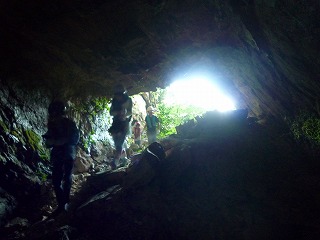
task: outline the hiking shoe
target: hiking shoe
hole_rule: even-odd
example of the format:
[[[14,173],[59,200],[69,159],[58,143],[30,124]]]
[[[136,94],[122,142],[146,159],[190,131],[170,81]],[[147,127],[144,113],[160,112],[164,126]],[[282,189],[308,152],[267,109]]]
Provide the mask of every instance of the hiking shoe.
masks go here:
[[[128,158],[124,157],[125,158],[121,158],[120,161],[120,166],[122,167],[127,166],[130,162],[130,160]]]

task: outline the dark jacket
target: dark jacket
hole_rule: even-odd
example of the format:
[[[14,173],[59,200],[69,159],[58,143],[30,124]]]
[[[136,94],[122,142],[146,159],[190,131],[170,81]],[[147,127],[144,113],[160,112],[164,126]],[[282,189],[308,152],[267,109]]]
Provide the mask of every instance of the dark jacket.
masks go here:
[[[65,117],[55,120],[49,121],[48,126],[48,130],[44,137],[46,140],[48,147],[52,148],[51,155],[52,157],[57,156],[63,156],[68,157],[75,158],[76,152],[76,146],[79,141],[79,135],[80,137],[79,131],[74,121]]]

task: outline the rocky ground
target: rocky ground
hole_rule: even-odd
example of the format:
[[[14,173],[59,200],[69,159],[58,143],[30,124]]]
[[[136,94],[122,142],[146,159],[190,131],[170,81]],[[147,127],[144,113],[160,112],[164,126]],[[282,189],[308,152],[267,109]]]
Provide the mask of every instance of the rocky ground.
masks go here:
[[[94,239],[246,239],[320,239],[320,224],[319,165],[318,161],[310,156],[286,134],[286,129],[273,129],[251,121],[239,113],[235,116],[208,115],[198,120],[196,124],[189,123],[187,128],[180,127],[180,134],[163,140],[162,144],[166,151],[166,158],[158,162],[152,155],[146,155],[129,167],[116,170],[82,174],[76,175],[73,191],[73,206],[70,212],[53,220],[40,222],[29,220],[29,225],[15,232],[20,238],[24,235],[26,239],[75,239],[79,240]],[[53,205],[50,201],[42,205],[41,211],[37,211],[33,214],[40,220],[50,212]],[[14,239],[14,231],[11,231],[11,239]],[[52,195],[47,194],[48,199],[52,199]]]

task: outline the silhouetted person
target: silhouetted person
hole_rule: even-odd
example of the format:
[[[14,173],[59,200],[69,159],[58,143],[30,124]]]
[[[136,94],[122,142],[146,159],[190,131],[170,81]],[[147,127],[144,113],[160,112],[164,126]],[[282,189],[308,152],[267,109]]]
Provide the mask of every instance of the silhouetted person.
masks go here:
[[[141,127],[140,122],[136,121],[136,122],[133,128],[134,142],[136,144],[140,147],[141,145]]]
[[[121,156],[122,154],[125,155],[125,149],[123,149],[124,142],[127,135],[130,131],[130,124],[132,113],[132,99],[128,95],[126,90],[123,85],[119,84],[114,87],[114,96],[112,100],[112,104],[110,110],[110,115],[113,116],[113,120],[112,125],[109,130],[114,142],[115,148],[114,167],[118,167],[122,164],[126,164],[126,158]],[[120,164],[120,157],[122,162]]]
[[[67,210],[70,199],[70,194],[72,182],[72,172],[76,155],[76,146],[79,140],[79,131],[74,121],[65,116],[66,108],[63,102],[59,101],[55,101],[50,104],[48,110],[48,131],[43,136],[47,147],[51,148],[50,158],[52,165],[52,182],[54,189],[58,206],[51,216],[55,216],[62,212]]]
[[[157,131],[159,130],[160,126],[159,119],[154,114],[154,108],[151,106],[150,105],[147,109],[147,115],[145,119],[147,131],[148,143],[150,144],[157,141]]]

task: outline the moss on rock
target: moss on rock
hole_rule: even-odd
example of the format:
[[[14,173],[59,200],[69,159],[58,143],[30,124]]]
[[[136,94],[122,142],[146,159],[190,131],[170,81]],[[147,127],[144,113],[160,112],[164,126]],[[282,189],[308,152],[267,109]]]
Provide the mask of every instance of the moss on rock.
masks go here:
[[[3,132],[8,133],[9,131],[9,129],[3,121],[0,121],[0,130]]]
[[[26,143],[31,146],[31,147],[34,151],[38,152],[40,158],[46,160],[50,159],[49,158],[49,150],[43,147],[41,139],[41,136],[40,136],[32,130],[30,129],[26,129],[28,130],[24,130],[24,135],[26,139]]]

